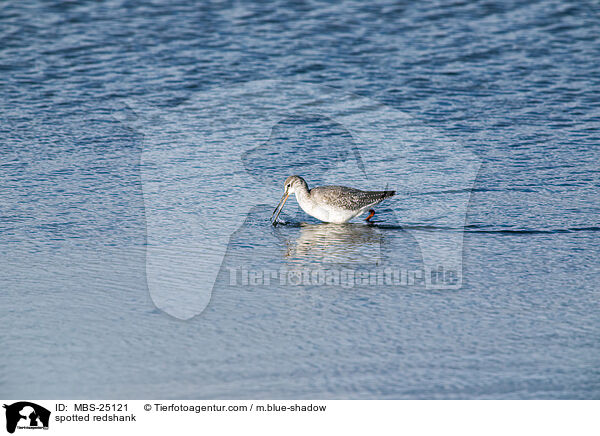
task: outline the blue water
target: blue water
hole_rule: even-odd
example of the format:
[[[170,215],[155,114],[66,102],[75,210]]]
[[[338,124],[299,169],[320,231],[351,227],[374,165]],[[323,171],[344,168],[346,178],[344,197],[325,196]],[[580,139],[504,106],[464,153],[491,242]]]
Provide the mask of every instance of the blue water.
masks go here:
[[[0,398],[510,398],[515,399],[600,398],[600,178],[598,145],[600,141],[600,20],[596,2],[543,0],[535,2],[330,3],[277,1],[267,4],[208,2],[192,6],[170,2],[4,2],[0,6],[0,336]],[[344,125],[317,114],[283,114],[259,148],[251,148],[243,134],[229,148],[244,151],[240,161],[250,179],[273,186],[272,201],[257,201],[231,237],[207,309],[185,321],[156,307],[146,269],[148,232],[155,222],[141,163],[148,146],[147,132],[129,123],[118,109],[125,101],[143,100],[166,112],[187,113],[192,100],[264,79],[327,88],[370,100],[411,118],[416,136],[432,128],[444,143],[454,143],[480,163],[471,186],[460,193],[467,201],[462,250],[462,286],[458,289],[430,289],[423,285],[300,286],[230,281],[230,269],[329,268],[367,270],[395,263],[412,272],[420,269],[425,258],[417,238],[426,231],[438,235],[462,234],[462,227],[427,221],[417,213],[450,195],[441,191],[415,192],[431,180],[411,171],[396,187],[399,195],[378,209],[377,224],[338,227],[318,224],[289,199],[282,217],[287,224],[272,228],[267,219],[281,194],[284,174],[303,173],[311,185],[325,183],[326,162],[347,162],[361,146]],[[218,186],[223,207],[233,198],[251,198],[251,185],[242,183],[215,160],[210,178],[191,172],[190,190],[175,211],[198,220],[198,226],[180,226],[183,235],[203,225],[202,210],[215,206],[200,203],[193,187]],[[409,162],[418,170],[432,164],[424,148],[402,158],[383,150],[380,157],[391,173]],[[159,173],[160,182],[175,182],[214,143],[196,142],[195,155],[179,153],[179,168]],[[187,150],[181,140],[166,132],[174,151]],[[232,119],[229,131],[244,131],[244,120]],[[197,134],[208,135],[211,124],[197,124]],[[369,183],[385,184],[385,171]],[[193,268],[207,269],[200,256]]]

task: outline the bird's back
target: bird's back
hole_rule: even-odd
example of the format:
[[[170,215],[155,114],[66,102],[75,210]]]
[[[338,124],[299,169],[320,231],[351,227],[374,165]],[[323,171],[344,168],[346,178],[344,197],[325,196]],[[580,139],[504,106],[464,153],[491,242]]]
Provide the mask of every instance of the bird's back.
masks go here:
[[[316,202],[345,210],[358,211],[377,204],[385,199],[394,195],[396,191],[365,191],[343,186],[331,185],[327,186],[316,187],[310,190],[310,195]]]

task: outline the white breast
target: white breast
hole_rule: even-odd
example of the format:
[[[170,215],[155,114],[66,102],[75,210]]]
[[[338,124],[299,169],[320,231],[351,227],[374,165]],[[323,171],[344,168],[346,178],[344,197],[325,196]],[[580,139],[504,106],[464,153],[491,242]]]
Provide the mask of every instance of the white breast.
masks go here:
[[[296,194],[296,198],[300,206],[307,214],[316,218],[324,222],[334,223],[338,224],[345,223],[356,216],[363,214],[365,210],[353,211],[339,208],[328,205],[320,205],[306,197],[305,196]]]

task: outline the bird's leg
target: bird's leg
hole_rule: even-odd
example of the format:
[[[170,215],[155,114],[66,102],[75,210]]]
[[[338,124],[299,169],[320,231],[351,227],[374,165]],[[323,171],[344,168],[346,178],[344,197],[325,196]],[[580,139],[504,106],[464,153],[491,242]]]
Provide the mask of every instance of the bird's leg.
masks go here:
[[[373,209],[370,209],[369,212],[369,214],[365,220],[366,222],[370,222],[370,219],[374,216],[375,212]]]

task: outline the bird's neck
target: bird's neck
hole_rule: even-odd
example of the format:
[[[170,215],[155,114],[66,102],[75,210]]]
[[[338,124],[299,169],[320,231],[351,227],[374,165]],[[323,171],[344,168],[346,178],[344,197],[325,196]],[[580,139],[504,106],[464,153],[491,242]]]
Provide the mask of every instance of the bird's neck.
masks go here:
[[[295,194],[298,200],[309,200],[310,198],[310,192],[306,183],[305,183],[295,189]]]

